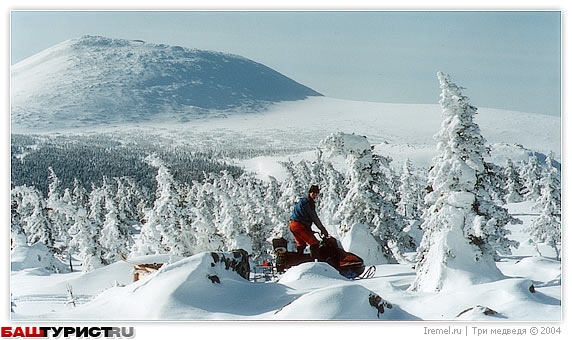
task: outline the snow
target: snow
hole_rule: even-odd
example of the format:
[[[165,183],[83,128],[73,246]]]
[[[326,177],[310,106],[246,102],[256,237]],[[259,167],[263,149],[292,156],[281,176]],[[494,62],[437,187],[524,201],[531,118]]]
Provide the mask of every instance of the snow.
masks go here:
[[[381,250],[379,244],[370,233],[367,226],[362,224],[357,223],[352,226],[350,230],[341,241],[343,249],[349,252],[358,254],[363,260],[365,265],[372,265],[386,263],[387,261],[381,254]]]
[[[60,270],[66,267],[56,260],[54,256],[49,254],[47,246],[41,243],[37,243],[31,246],[17,246],[12,250],[11,255],[12,262],[11,263],[11,270],[16,271],[27,269],[33,269],[37,268],[48,269],[52,268],[53,266]]]

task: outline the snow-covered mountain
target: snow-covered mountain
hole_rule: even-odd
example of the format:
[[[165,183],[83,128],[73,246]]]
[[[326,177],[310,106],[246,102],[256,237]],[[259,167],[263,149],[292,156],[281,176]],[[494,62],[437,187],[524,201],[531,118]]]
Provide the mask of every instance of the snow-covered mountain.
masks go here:
[[[22,127],[39,129],[94,126],[99,126],[117,122],[134,122],[171,119],[179,122],[191,119],[198,114],[233,111],[249,112],[261,110],[271,103],[304,99],[310,96],[321,96],[317,92],[263,65],[236,55],[157,44],[93,36],[86,36],[62,42],[14,65],[11,71],[11,109],[12,127],[17,130]]]

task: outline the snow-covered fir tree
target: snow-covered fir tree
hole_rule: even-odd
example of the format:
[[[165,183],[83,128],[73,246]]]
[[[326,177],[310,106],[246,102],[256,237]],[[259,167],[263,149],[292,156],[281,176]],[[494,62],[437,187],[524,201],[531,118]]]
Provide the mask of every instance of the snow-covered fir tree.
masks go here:
[[[19,201],[20,203],[17,209],[17,212],[20,216],[21,226],[27,238],[27,243],[31,245],[39,242],[44,244],[50,249],[54,249],[56,239],[50,222],[47,215],[46,203],[41,193],[36,188],[25,186],[20,186],[13,189],[15,195],[19,195],[21,197]]]
[[[19,221],[19,226],[15,234],[11,235],[11,239],[12,247],[17,248],[21,247],[24,248],[32,247],[44,254],[37,257],[38,263],[43,265],[45,269],[58,273],[67,270],[55,256],[57,252],[55,247],[56,239],[46,212],[46,202],[42,195],[36,188],[25,186],[14,187],[11,191],[13,208],[12,215],[13,221]]]
[[[269,177],[265,184],[263,200],[266,204],[266,214],[268,217],[268,222],[270,226],[269,233],[266,238],[270,243],[273,238],[284,236],[289,234],[289,223],[288,223],[291,212],[280,208],[280,204],[279,203],[282,197],[282,194],[280,190],[280,183],[275,177]]]
[[[425,232],[418,252],[415,280],[411,286],[412,290],[433,292],[455,287],[458,284],[468,284],[494,281],[501,278],[502,274],[496,266],[494,260],[497,249],[491,242],[507,242],[503,223],[507,221],[508,212],[499,208],[487,197],[478,196],[485,194],[482,177],[488,175],[484,159],[488,151],[478,125],[472,120],[477,110],[462,93],[462,88],[451,82],[449,75],[439,72],[437,76],[441,87],[440,103],[442,110],[443,121],[440,130],[436,136],[438,154],[434,159],[428,177],[430,190],[425,199],[428,208],[424,211],[422,228]]]
[[[77,253],[82,263],[82,271],[88,272],[106,265],[103,261],[102,247],[99,242],[99,230],[95,228],[91,221],[88,217],[88,213],[85,208],[79,207],[74,218],[75,222],[70,231],[70,251]]]
[[[61,253],[67,251],[67,246],[69,242],[69,236],[68,231],[73,224],[73,216],[76,209],[73,205],[71,193],[67,187],[62,193],[61,191],[60,182],[54,170],[50,166],[49,171],[49,175],[50,183],[48,187],[48,192],[46,202],[47,215],[54,233],[54,237],[58,242],[57,252]]]
[[[24,185],[22,186],[18,186],[12,189],[11,190],[11,230],[10,234],[11,240],[11,249],[18,246],[27,246],[27,238],[25,228],[25,223],[24,219],[27,214],[31,213],[31,207],[24,208],[23,202],[25,191],[28,187]]]
[[[291,232],[289,231],[288,224],[289,219],[292,213],[293,208],[300,198],[306,195],[308,189],[311,184],[302,181],[297,177],[294,169],[296,165],[291,161],[280,163],[285,170],[286,175],[280,186],[280,191],[282,194],[277,203],[279,210],[283,212],[283,216],[285,225],[281,228],[284,232],[281,236],[285,238],[290,243],[295,242]]]
[[[371,225],[375,226],[372,235],[379,239],[383,249],[391,249],[392,260],[402,263],[408,262],[403,255],[406,250],[415,250],[415,244],[412,238],[405,230],[408,225],[401,215],[397,212],[396,208],[398,201],[398,177],[390,167],[391,158],[374,154],[373,159],[379,172],[373,172],[375,180],[373,188],[373,192],[381,198],[380,212],[372,221]]]
[[[262,186],[251,174],[244,173],[241,177],[241,181],[242,195],[240,195],[238,204],[243,221],[243,227],[246,231],[246,234],[250,240],[251,251],[247,248],[242,248],[250,252],[254,261],[266,258],[268,254],[271,254],[271,245],[268,241],[269,227],[269,219],[265,208],[267,204],[263,199]]]
[[[403,233],[404,222],[396,212],[395,207],[391,201],[396,196],[389,184],[390,179],[385,175],[389,172],[383,170],[381,166],[387,166],[388,160],[378,155],[373,154],[371,146],[365,137],[340,132],[331,135],[320,143],[320,147],[328,154],[344,154],[347,158],[348,172],[346,176],[347,186],[347,193],[340,203],[335,218],[341,222],[338,233],[342,238],[356,224],[369,226],[371,234],[376,238],[379,244],[379,251],[386,262],[392,262],[401,257],[399,253],[405,249],[405,244],[410,242],[408,236]]]
[[[280,208],[286,211],[291,211],[291,209],[297,202],[299,198],[307,194],[307,191],[310,185],[310,177],[305,174],[303,175],[305,179],[299,178],[300,169],[305,168],[307,169],[306,165],[303,166],[295,164],[291,161],[279,163],[285,168],[286,176],[281,186],[282,198],[278,203]],[[301,162],[306,162],[302,160]]]
[[[307,190],[311,184],[317,183],[315,173],[312,172],[313,167],[311,163],[305,160],[302,160],[295,164],[293,169],[294,173],[293,175],[297,180],[299,187],[302,189],[304,193],[307,193]]]
[[[72,202],[74,206],[87,208],[88,206],[89,198],[89,194],[83,185],[81,185],[77,178],[74,181],[72,192]]]
[[[512,248],[519,248],[519,242],[509,239],[510,231],[505,227],[508,225],[522,224],[522,221],[511,216],[507,209],[503,207],[505,203],[504,199],[505,191],[500,189],[502,186],[499,178],[502,178],[501,171],[499,167],[493,164],[485,162],[484,165],[485,172],[477,175],[476,196],[476,201],[474,205],[474,209],[479,217],[478,225],[474,224],[477,231],[472,241],[476,241],[483,252],[490,253],[495,261],[500,260],[500,255],[508,255],[512,254]]]
[[[99,234],[99,243],[102,248],[102,259],[104,264],[110,264],[120,260],[121,258],[121,254],[128,254],[133,242],[132,236],[128,225],[123,223],[120,218],[120,212],[112,194],[111,189],[104,190],[106,194],[105,201],[105,205],[106,213],[101,230]]]
[[[479,175],[479,184],[481,189],[486,191],[486,195],[493,201],[500,206],[506,204],[506,198],[507,194],[506,187],[506,180],[504,172],[504,168],[496,164],[489,162],[484,162],[485,172]]]
[[[89,214],[88,216],[94,225],[94,228],[100,229],[104,222],[106,213],[105,206],[105,197],[110,195],[104,191],[111,187],[107,184],[108,181],[106,177],[103,177],[102,184],[101,186],[97,187],[92,183],[92,189],[89,194],[88,203],[88,210]]]
[[[424,203],[425,189],[422,181],[414,172],[413,166],[410,159],[408,157],[402,166],[402,172],[400,177],[398,190],[399,200],[397,204],[397,212],[403,216],[406,220],[418,220],[423,212]]]
[[[194,182],[193,186],[197,188],[193,196],[187,203],[189,208],[190,213],[191,229],[194,236],[194,242],[197,252],[210,251],[223,251],[224,239],[217,231],[216,225],[214,188],[212,183],[206,181],[203,183]]]
[[[523,193],[524,187],[521,177],[520,178],[520,173],[514,163],[511,159],[507,159],[506,164],[504,170],[504,177],[506,181],[505,186],[505,199],[507,203],[516,203],[523,201],[522,191]]]
[[[321,141],[319,146],[327,157],[332,157],[337,155],[341,155],[345,157],[348,170],[345,178],[345,182],[347,189],[346,195],[342,198],[335,215],[334,219],[340,222],[338,228],[338,233],[342,238],[351,228],[355,223],[368,224],[377,214],[378,210],[381,205],[381,197],[373,193],[374,179],[375,175],[378,171],[377,164],[375,163],[370,144],[365,137],[340,132],[332,134],[325,139]]]
[[[319,202],[320,213],[322,217],[322,222],[326,225],[339,225],[340,221],[335,218],[340,204],[342,200],[346,195],[348,190],[345,181],[344,175],[337,170],[331,162],[323,159],[323,152],[318,148],[318,159],[315,163],[314,171],[317,173],[315,183],[319,184],[321,191],[318,198]]]
[[[137,187],[132,179],[128,177],[124,177],[122,178],[116,178],[117,186],[116,199],[119,216],[119,221],[127,226],[133,226],[141,224],[144,216],[146,204],[144,195]]]
[[[532,154],[534,155],[529,156],[528,162],[522,164],[521,169],[521,177],[523,181],[524,185],[524,196],[525,200],[535,201],[541,194],[541,181],[543,174],[543,170],[541,165],[536,154]]]
[[[552,152],[546,157],[546,170],[541,182],[541,188],[540,195],[536,201],[535,210],[539,211],[539,215],[525,231],[530,234],[534,242],[539,243],[546,243],[554,249],[557,259],[560,260],[560,253],[562,232],[561,213],[561,178],[559,170],[555,167]]]
[[[245,196],[240,184],[230,173],[225,171],[220,177],[213,179],[213,188],[214,192],[213,197],[217,208],[214,212],[214,217],[215,229],[224,241],[225,251],[236,249],[243,249],[252,254],[252,246],[250,238],[248,236],[244,220],[247,218],[241,213],[243,202],[241,198]]]
[[[141,229],[140,235],[133,248],[133,253],[142,255],[168,253],[181,256],[189,256],[193,254],[193,246],[194,242],[192,229],[190,224],[191,220],[184,206],[184,199],[181,195],[180,190],[171,173],[162,160],[154,155],[150,155],[147,159],[150,165],[157,168],[157,189],[155,201],[152,209],[148,210],[144,224]]]
[[[404,230],[411,236],[413,243],[410,250],[416,250],[422,238],[421,221],[421,217],[425,207],[424,203],[424,199],[426,191],[424,180],[414,172],[414,168],[410,159],[406,159],[403,165],[398,188],[398,195],[399,199],[397,203],[396,212],[401,215],[407,224]]]

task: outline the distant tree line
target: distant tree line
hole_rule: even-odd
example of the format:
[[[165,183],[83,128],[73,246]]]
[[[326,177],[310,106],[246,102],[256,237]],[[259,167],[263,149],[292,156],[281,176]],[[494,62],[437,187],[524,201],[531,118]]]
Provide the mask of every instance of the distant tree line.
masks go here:
[[[26,185],[33,186],[46,196],[48,189],[48,183],[45,178],[49,167],[58,175],[61,187],[72,189],[76,180],[83,186],[101,185],[104,177],[111,178],[128,176],[140,186],[148,189],[153,195],[156,187],[155,170],[143,159],[151,154],[155,154],[167,163],[175,179],[187,183],[204,180],[206,174],[227,171],[237,176],[243,172],[242,168],[231,164],[228,160],[233,159],[249,158],[261,155],[276,154],[291,152],[292,148],[281,146],[269,146],[242,138],[238,139],[221,140],[204,142],[192,140],[183,144],[170,140],[164,140],[158,137],[135,135],[120,136],[112,134],[44,136],[40,135],[20,135],[16,134],[11,136],[11,180],[12,186]]]

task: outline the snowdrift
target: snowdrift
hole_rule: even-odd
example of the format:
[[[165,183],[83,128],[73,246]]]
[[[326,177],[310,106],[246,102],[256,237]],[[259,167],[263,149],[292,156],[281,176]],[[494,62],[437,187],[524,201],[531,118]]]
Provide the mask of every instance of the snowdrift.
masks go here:
[[[213,253],[202,253],[163,266],[159,271],[137,282],[122,284],[116,282],[115,286],[107,288],[100,286],[104,291],[91,301],[76,307],[40,317],[49,319],[92,320],[176,320],[227,319],[314,320],[368,320],[389,319],[398,320],[415,318],[386,302],[380,313],[380,307],[385,301],[378,297],[376,304],[370,300],[378,295],[340,275],[336,270],[325,263],[307,263],[291,269],[278,282],[258,283],[249,281],[220,261],[213,260]],[[126,281],[126,263],[118,263],[114,266],[109,266],[105,272],[98,270],[70,281],[71,285],[84,288],[87,281],[102,282],[113,275]]]
[[[383,256],[381,247],[369,231],[367,226],[363,224],[354,224],[341,241],[343,247],[346,251],[358,254],[364,260],[364,264],[367,266],[378,264],[386,264],[388,259]]]
[[[45,275],[49,275],[49,271],[62,273],[70,270],[52,255],[48,249],[47,246],[41,243],[37,243],[31,246],[25,245],[19,245],[15,246],[11,253],[11,271],[18,271],[28,269],[36,269],[38,273],[45,272]]]
[[[177,259],[165,255],[140,257],[139,261],[163,261],[167,263],[160,270],[136,282],[131,282],[131,264],[120,262],[85,274],[73,273],[45,276],[23,271],[13,273],[14,294],[19,296],[12,319],[17,320],[135,320],[139,321],[164,320],[390,320],[411,321],[416,320],[529,321],[555,321],[560,319],[561,308],[560,297],[560,262],[540,257],[528,257],[518,261],[506,261],[498,263],[506,278],[484,284],[472,284],[439,293],[412,292],[408,289],[416,276],[410,265],[396,264],[378,265],[376,277],[355,281],[341,276],[336,270],[325,263],[305,263],[290,269],[276,281],[254,282],[247,280],[221,262],[214,261],[212,253],[200,253],[189,258]],[[73,286],[78,306],[74,308],[65,302],[66,286]],[[22,291],[37,290],[35,295],[22,295]]]

